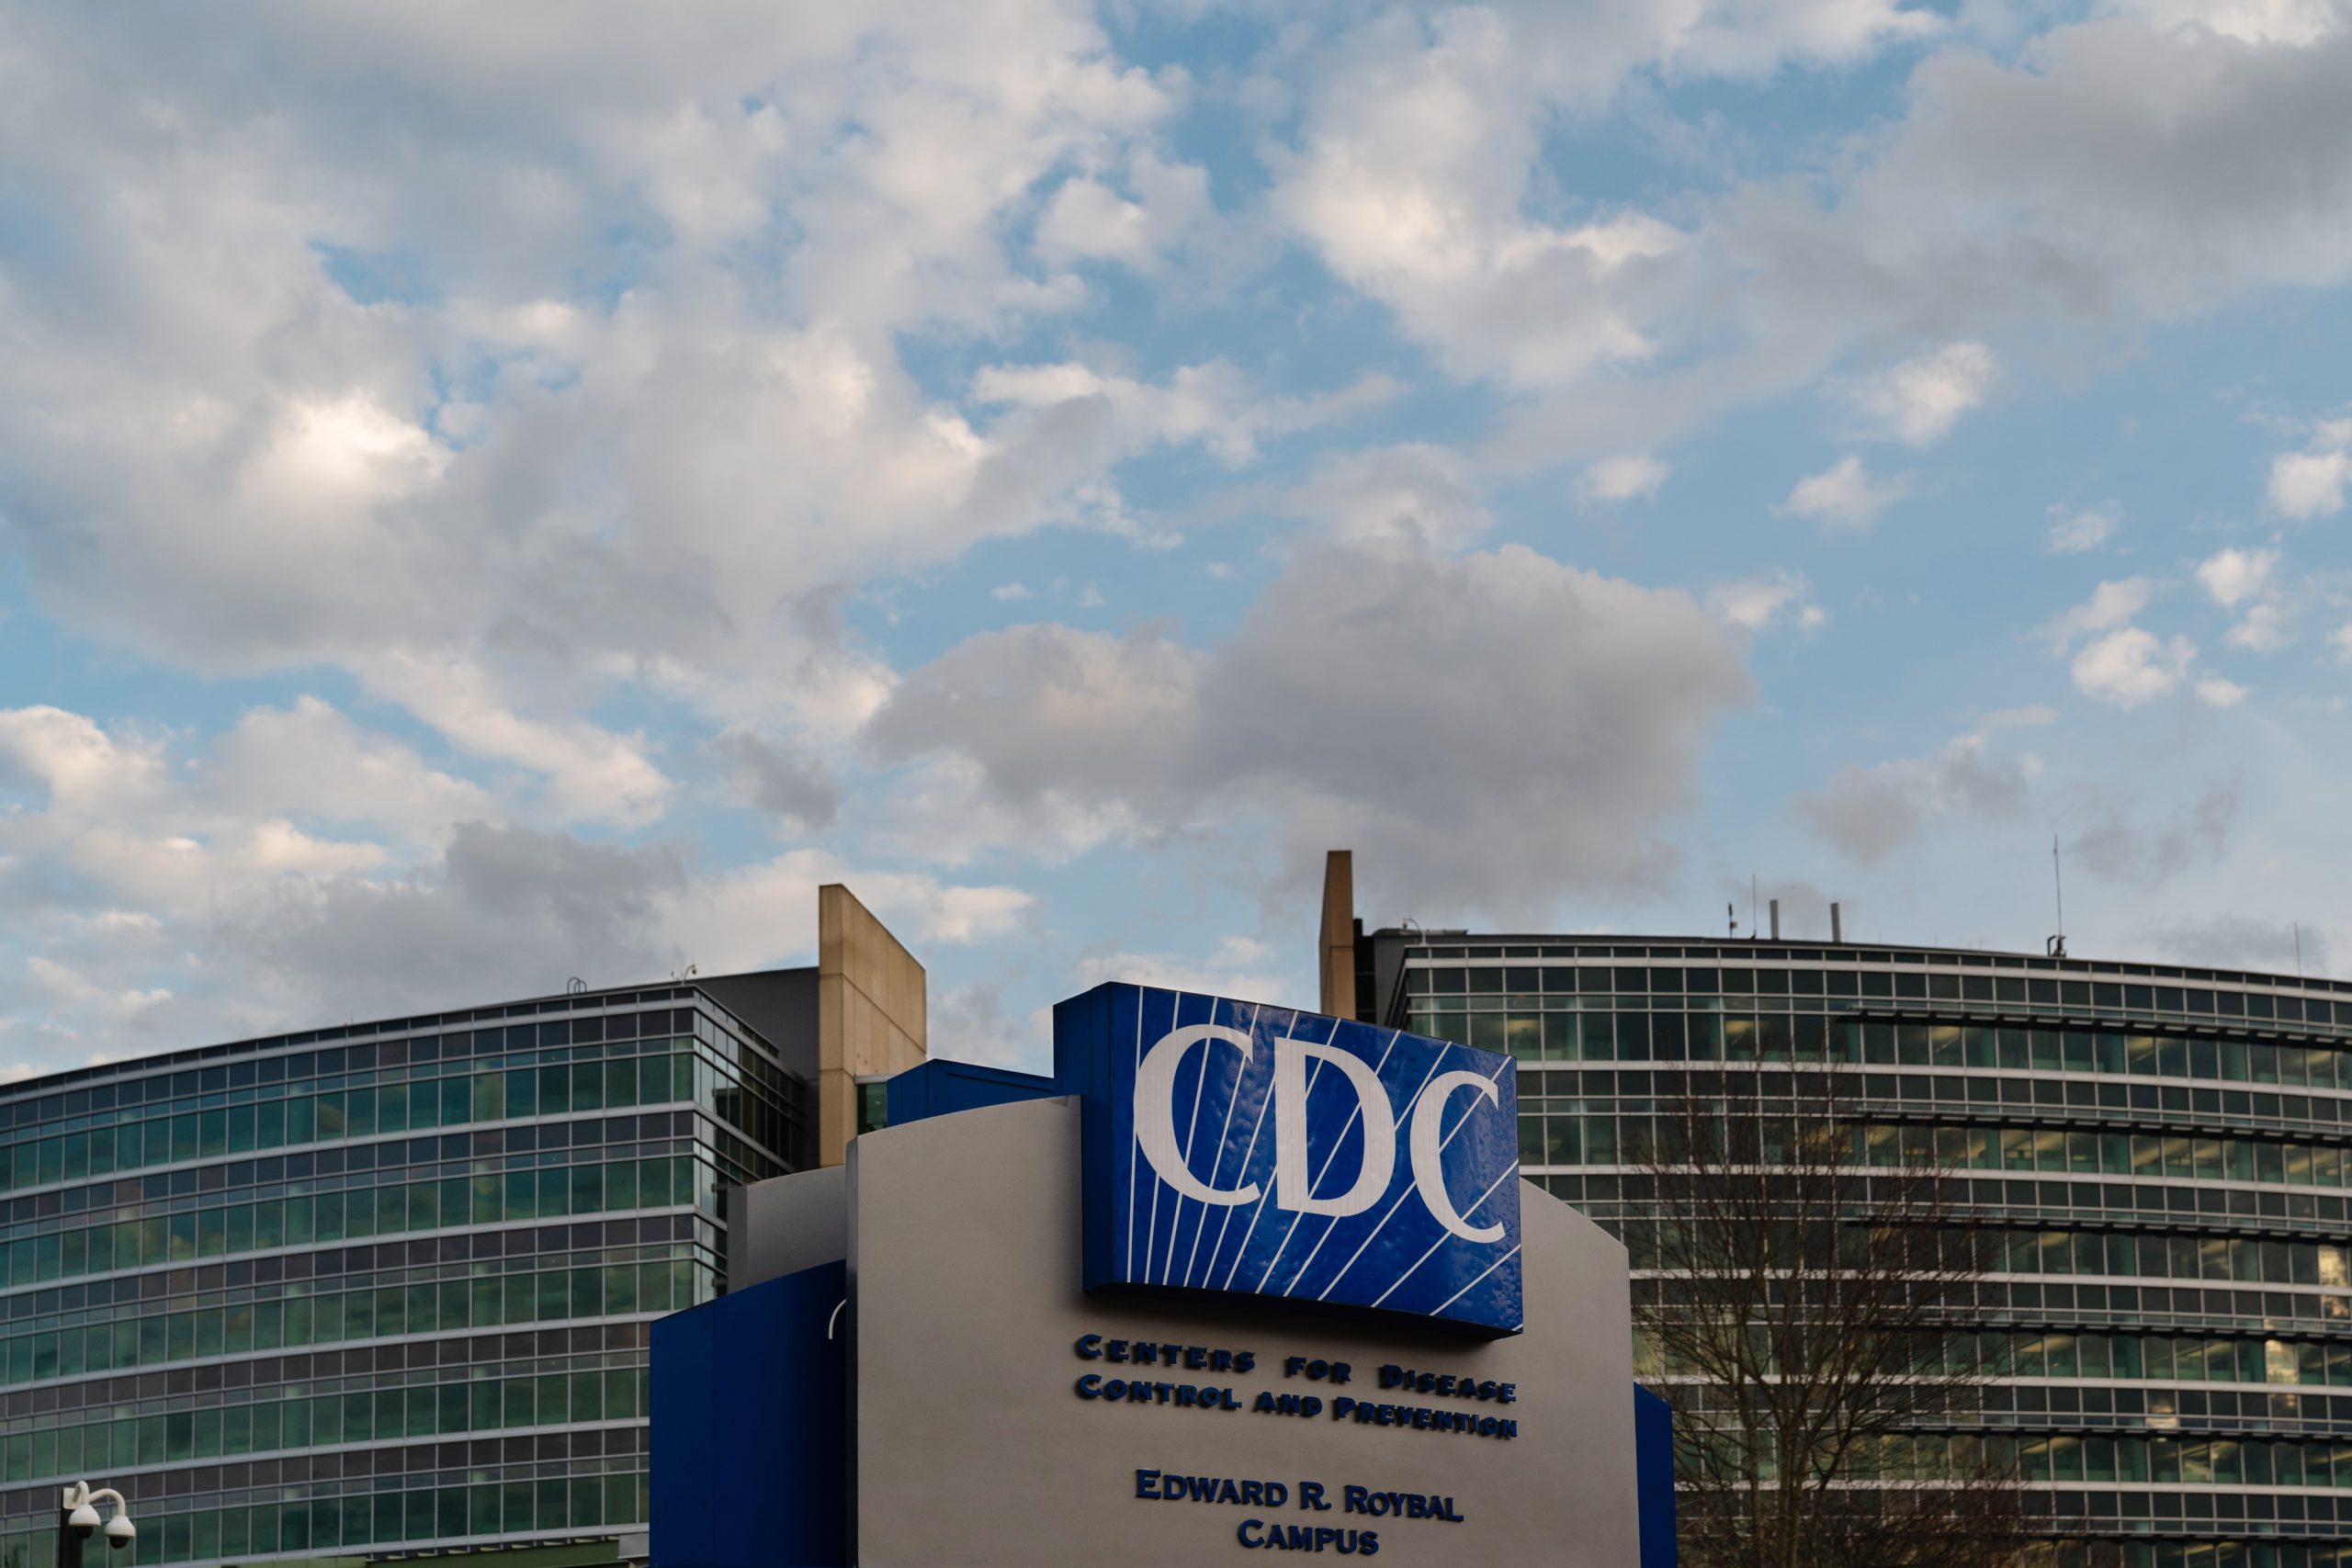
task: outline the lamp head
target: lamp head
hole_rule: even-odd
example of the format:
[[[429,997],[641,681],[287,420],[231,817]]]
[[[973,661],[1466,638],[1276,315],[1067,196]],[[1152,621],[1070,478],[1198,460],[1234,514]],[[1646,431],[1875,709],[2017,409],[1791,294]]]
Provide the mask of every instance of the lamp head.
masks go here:
[[[68,1526],[79,1539],[87,1540],[97,1531],[100,1522],[99,1515],[94,1506],[85,1502],[72,1510],[68,1517]]]
[[[136,1537],[136,1528],[126,1515],[118,1512],[115,1517],[106,1524],[104,1530],[109,1548],[119,1549],[128,1546]]]

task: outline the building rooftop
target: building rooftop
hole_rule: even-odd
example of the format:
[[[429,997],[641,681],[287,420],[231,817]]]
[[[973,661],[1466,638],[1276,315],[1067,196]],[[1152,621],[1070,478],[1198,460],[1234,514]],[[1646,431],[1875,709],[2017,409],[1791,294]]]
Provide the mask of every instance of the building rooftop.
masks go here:
[[[746,1033],[789,1061],[793,1054],[778,1047],[799,1043],[777,1039],[774,1018],[743,1016],[773,1010],[751,1005],[771,987],[759,984],[805,976],[813,999],[814,966],[729,976],[698,976],[650,986],[591,988],[469,1008],[368,1021],[197,1046],[166,1049],[88,1066],[62,1069],[0,1086],[0,1102],[85,1083],[286,1049],[308,1049],[456,1028],[503,1023],[541,1015],[690,1001],[699,998],[736,1019]]]
[[[1600,932],[1510,932],[1386,926],[1365,933],[1367,938],[1452,950],[1484,957],[1588,956],[1601,954],[1649,958],[1702,953],[1725,962],[1735,955],[1763,962],[1888,964],[1904,963],[1962,968],[1995,968],[2287,987],[2352,995],[2352,981],[2278,973],[2143,963],[1974,948],[1851,942],[1831,942],[1764,938]]]

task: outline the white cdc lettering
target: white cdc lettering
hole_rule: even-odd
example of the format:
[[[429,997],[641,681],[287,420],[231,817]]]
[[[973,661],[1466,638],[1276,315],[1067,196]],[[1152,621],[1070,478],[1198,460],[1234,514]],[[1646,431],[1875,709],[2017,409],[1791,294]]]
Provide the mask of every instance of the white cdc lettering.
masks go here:
[[[1275,1203],[1282,1210],[1342,1218],[1366,1211],[1388,1190],[1396,1164],[1397,1124],[1393,1103],[1372,1066],[1360,1057],[1331,1045],[1285,1037],[1274,1043]],[[1211,1187],[1189,1168],[1176,1133],[1175,1082],[1184,1056],[1194,1046],[1219,1040],[1238,1050],[1246,1066],[1254,1053],[1250,1035],[1217,1024],[1195,1024],[1176,1029],[1154,1043],[1137,1067],[1133,1095],[1136,1143],[1158,1177],[1183,1197],[1215,1207],[1257,1202],[1262,1190],[1255,1181],[1230,1188]],[[1430,1081],[1413,1108],[1406,1139],[1413,1185],[1430,1213],[1447,1232],[1468,1241],[1487,1245],[1503,1237],[1503,1225],[1475,1226],[1460,1215],[1444,1186],[1442,1161],[1443,1108],[1456,1092],[1470,1089],[1491,1105],[1500,1104],[1494,1082],[1476,1073],[1456,1070]],[[1354,1095],[1364,1131],[1362,1162],[1353,1184],[1335,1197],[1311,1194],[1305,1085],[1310,1058],[1336,1067]]]

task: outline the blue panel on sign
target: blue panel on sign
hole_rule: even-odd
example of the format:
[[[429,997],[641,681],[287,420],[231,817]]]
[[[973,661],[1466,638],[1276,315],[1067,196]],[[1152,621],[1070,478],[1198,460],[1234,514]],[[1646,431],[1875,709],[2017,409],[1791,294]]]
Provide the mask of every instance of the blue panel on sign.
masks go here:
[[[1389,1029],[1199,995],[1112,983],[1060,1004],[1055,1013],[1057,1077],[1063,1090],[1083,1096],[1085,1282],[1088,1288],[1139,1287],[1235,1292],[1433,1318],[1499,1335],[1522,1328],[1515,1065],[1510,1057]]]

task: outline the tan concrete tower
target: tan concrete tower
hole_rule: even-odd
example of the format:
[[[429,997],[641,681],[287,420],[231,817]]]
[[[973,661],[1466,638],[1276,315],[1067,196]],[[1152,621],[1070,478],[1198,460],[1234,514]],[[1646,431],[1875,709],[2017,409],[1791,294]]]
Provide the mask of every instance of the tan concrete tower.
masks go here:
[[[859,1079],[899,1074],[923,1063],[927,1050],[926,975],[922,966],[844,886],[834,884],[820,887],[818,987],[819,1042],[819,1156],[821,1166],[842,1166],[849,1141],[857,1131]]]
[[[1356,1018],[1357,987],[1351,851],[1337,850],[1328,852],[1323,886],[1318,955],[1319,1010],[1326,1014],[1344,1019]]]

